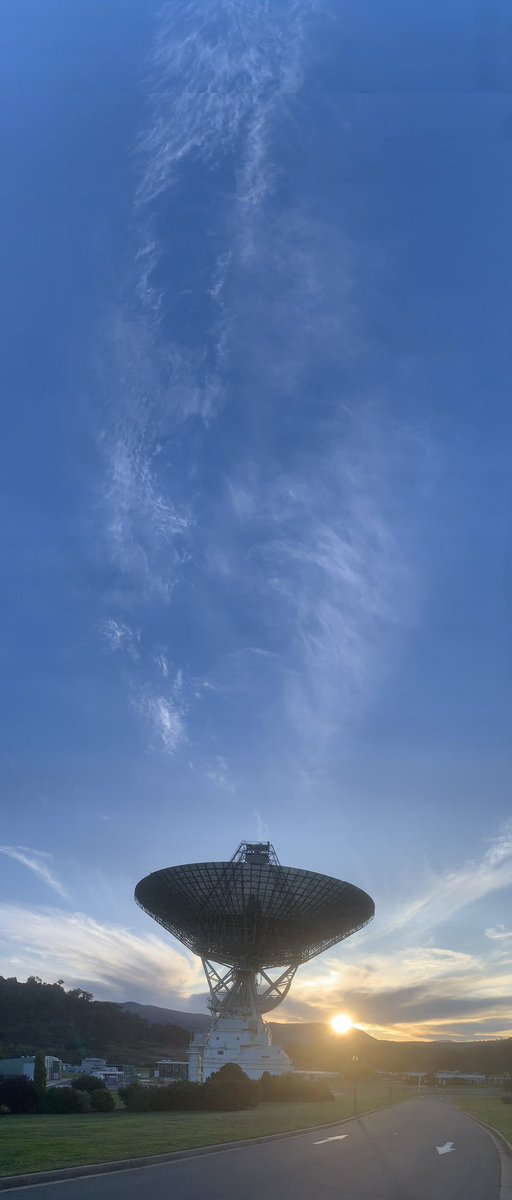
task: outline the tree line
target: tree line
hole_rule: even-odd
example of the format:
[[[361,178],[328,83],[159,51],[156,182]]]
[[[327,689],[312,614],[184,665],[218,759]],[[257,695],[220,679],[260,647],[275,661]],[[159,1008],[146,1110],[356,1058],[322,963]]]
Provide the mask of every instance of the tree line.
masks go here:
[[[211,1075],[204,1084],[178,1080],[167,1085],[143,1086],[138,1081],[119,1089],[118,1094],[127,1112],[198,1111],[235,1111],[254,1107],[263,1102],[277,1101],[286,1102],[334,1100],[333,1094],[325,1083],[309,1081],[305,1078],[292,1075],[272,1076],[265,1072],[260,1080],[250,1080],[238,1064],[225,1064],[219,1071]],[[115,1110],[114,1096],[106,1089],[104,1081],[89,1075],[80,1075],[74,1078],[70,1087],[47,1087],[43,1054],[37,1053],[33,1081],[21,1076],[0,1080],[0,1116],[40,1113],[53,1114],[65,1114],[93,1112],[107,1113]]]

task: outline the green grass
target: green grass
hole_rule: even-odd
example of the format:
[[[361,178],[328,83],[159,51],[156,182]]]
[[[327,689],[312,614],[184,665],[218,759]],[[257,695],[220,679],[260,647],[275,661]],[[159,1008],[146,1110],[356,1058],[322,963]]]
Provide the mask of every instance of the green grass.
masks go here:
[[[343,1119],[353,1115],[353,1093],[349,1091],[331,1102],[286,1104],[263,1104],[255,1109],[231,1113],[162,1113],[130,1114],[124,1111],[107,1114],[15,1116],[0,1117],[0,1174],[5,1175],[149,1155],[267,1135]],[[358,1111],[362,1112],[390,1103],[390,1090],[388,1084],[370,1083],[360,1085],[358,1091]],[[395,1085],[393,1089],[393,1101],[402,1100],[406,1092]]]
[[[504,1104],[502,1100],[504,1093],[502,1089],[479,1088],[475,1087],[461,1088],[449,1088],[442,1090],[446,1098],[473,1116],[497,1129],[508,1141],[512,1142],[512,1104]]]

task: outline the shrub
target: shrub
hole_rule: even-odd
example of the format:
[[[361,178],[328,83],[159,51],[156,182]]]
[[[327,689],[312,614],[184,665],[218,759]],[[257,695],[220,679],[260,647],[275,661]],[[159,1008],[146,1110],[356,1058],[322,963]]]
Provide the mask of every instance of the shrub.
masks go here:
[[[112,1093],[105,1089],[106,1088],[93,1090],[90,1095],[91,1110],[97,1112],[112,1112],[115,1108],[115,1101]]]
[[[195,1110],[202,1107],[201,1099],[203,1090],[202,1086],[196,1083],[187,1081],[177,1081],[166,1086],[149,1089],[150,1093],[150,1107],[152,1111],[178,1111]]]
[[[200,1109],[222,1111],[237,1110],[255,1106],[259,1098],[257,1083],[246,1078],[210,1079],[203,1085],[187,1081],[172,1082],[166,1086],[143,1087],[139,1084],[132,1084],[119,1089],[119,1095],[128,1110],[132,1112],[163,1111],[192,1111]]]
[[[81,1074],[72,1079],[71,1087],[76,1090],[91,1093],[100,1089],[106,1089],[106,1084],[104,1079],[88,1074]]]
[[[146,1112],[150,1110],[150,1094],[157,1089],[143,1087],[138,1083],[133,1083],[118,1090],[118,1094],[126,1108],[131,1112]]]
[[[55,1114],[74,1113],[83,1113],[89,1111],[91,1106],[91,1102],[89,1093],[72,1088],[64,1087],[51,1087],[47,1089],[44,1104],[44,1112]]]
[[[249,1076],[245,1073],[239,1064],[235,1063],[225,1063],[218,1071],[211,1074],[206,1083],[221,1081],[223,1082],[228,1081],[245,1081],[249,1080]]]
[[[278,1076],[265,1072],[261,1077],[259,1086],[260,1098],[263,1102],[294,1102],[307,1101],[318,1102],[334,1100],[334,1096],[327,1084],[322,1081],[312,1081],[305,1077],[291,1073]]]
[[[258,1082],[247,1079],[209,1079],[202,1087],[201,1107],[210,1111],[230,1111],[246,1109],[257,1105],[259,1098]]]
[[[21,1075],[6,1078],[0,1082],[0,1105],[6,1106],[11,1113],[19,1114],[36,1112],[38,1107],[38,1095],[34,1083]]]

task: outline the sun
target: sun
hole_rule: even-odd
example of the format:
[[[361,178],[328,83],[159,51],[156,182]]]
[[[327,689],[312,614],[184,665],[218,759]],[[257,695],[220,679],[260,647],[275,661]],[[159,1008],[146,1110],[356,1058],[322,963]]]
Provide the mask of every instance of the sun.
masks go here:
[[[342,1034],[348,1033],[353,1027],[353,1022],[349,1015],[341,1013],[334,1016],[331,1021],[331,1025],[334,1031],[334,1032]]]

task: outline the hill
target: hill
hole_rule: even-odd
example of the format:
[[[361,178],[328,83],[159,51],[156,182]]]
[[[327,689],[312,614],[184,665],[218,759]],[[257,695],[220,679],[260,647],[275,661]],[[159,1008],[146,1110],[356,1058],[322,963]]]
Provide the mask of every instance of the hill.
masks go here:
[[[145,1005],[131,1001],[123,1002],[120,1006],[123,1010],[147,1021],[151,1024],[174,1025],[191,1032],[195,1032],[208,1027],[212,1018],[206,1014],[193,1013],[151,1005]]]
[[[165,1056],[185,1057],[190,1035],[185,1028],[171,1023],[151,1023],[113,1003],[94,1000],[91,994],[80,989],[65,991],[61,983],[47,984],[32,976],[24,984],[13,978],[0,978],[0,1041],[5,1057],[32,1054],[41,1049],[64,1060],[79,1063],[84,1056],[100,1056],[115,1061],[140,1064]]]
[[[512,1038],[489,1041],[456,1043],[452,1042],[400,1042],[376,1039],[364,1031],[356,1028],[346,1035],[335,1035],[328,1022],[279,1023],[269,1022],[274,1042],[282,1047],[298,1069],[351,1070],[352,1058],[356,1055],[363,1069],[389,1071],[416,1071],[456,1070],[469,1073],[498,1074],[505,1071],[512,1072]],[[210,1018],[203,1014],[186,1013],[154,1006],[144,1006],[131,1002],[123,1005],[125,1009],[145,1016],[147,1020],[164,1024],[168,1021],[193,1031],[207,1027]]]
[[[40,1049],[77,1064],[85,1056],[98,1055],[113,1061],[143,1064],[165,1056],[185,1058],[191,1032],[207,1027],[210,1019],[207,1015],[130,1002],[119,1004],[94,1000],[91,994],[81,989],[66,991],[60,983],[46,984],[33,976],[24,983],[0,977],[0,1043],[6,1056],[31,1054]],[[360,1071],[415,1071],[456,1070],[488,1074],[512,1072],[512,1038],[492,1041],[458,1043],[442,1042],[394,1042],[375,1039],[362,1030],[354,1029],[347,1035],[336,1035],[328,1022],[275,1023],[271,1024],[274,1041],[286,1051],[297,1068],[335,1070],[344,1073],[351,1070],[353,1057],[357,1057]]]
[[[328,1023],[280,1024],[273,1023],[271,1027],[274,1041],[288,1053],[298,1068],[315,1067],[319,1069],[338,1070],[343,1073],[351,1069],[353,1057],[357,1056],[361,1070],[393,1072],[455,1070],[465,1073],[499,1074],[512,1071],[512,1038],[489,1041],[457,1043],[451,1042],[400,1042],[375,1039],[362,1030],[354,1029],[346,1035],[336,1035]]]

